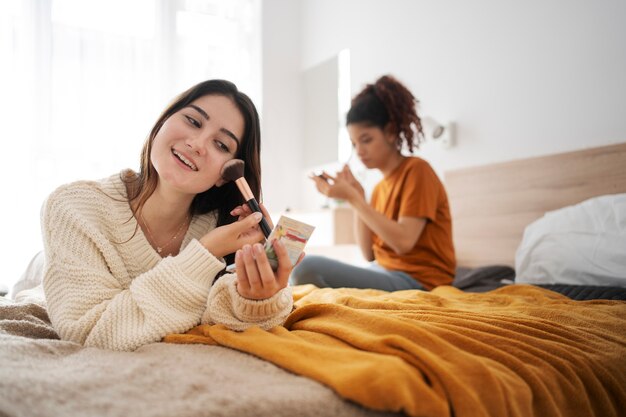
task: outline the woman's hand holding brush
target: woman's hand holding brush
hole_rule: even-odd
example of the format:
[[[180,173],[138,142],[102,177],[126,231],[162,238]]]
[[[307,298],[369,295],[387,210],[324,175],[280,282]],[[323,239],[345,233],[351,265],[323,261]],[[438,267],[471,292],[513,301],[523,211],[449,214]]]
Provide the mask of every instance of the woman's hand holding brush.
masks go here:
[[[241,220],[247,217],[253,213],[249,206],[244,204],[236,207],[230,212],[231,216],[238,217],[238,220]],[[274,225],[265,206],[261,203],[258,204],[264,217],[269,225],[270,229],[273,229]]]
[[[210,252],[217,257],[223,257],[228,254],[233,253],[245,245],[250,245],[264,240],[264,233],[260,230],[259,223],[262,218],[262,214],[257,212],[251,213],[246,216],[240,216],[239,220],[233,223],[215,228],[209,232],[200,239],[200,243]]]
[[[224,164],[221,170],[221,177],[224,182],[228,182],[233,181],[240,191],[245,202],[252,211],[261,212],[261,208],[244,176],[245,169],[245,165],[243,161],[239,159],[231,159]],[[266,238],[268,237],[272,229],[266,219],[263,218],[260,223],[261,230]]]

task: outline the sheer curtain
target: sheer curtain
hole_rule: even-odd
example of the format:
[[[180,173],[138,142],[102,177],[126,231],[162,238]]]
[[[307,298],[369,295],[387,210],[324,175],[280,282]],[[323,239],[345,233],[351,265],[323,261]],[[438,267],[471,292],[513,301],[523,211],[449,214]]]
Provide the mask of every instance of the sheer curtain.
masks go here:
[[[38,212],[47,194],[63,183],[80,179],[98,179],[129,167],[137,170],[141,146],[159,113],[175,95],[199,81],[211,78],[225,78],[234,82],[259,105],[261,97],[260,28],[260,0],[1,0],[0,5],[0,127],[4,149],[0,171],[3,193],[0,221],[0,257],[4,266],[0,275],[0,284],[10,288],[19,277],[34,254],[42,248]]]

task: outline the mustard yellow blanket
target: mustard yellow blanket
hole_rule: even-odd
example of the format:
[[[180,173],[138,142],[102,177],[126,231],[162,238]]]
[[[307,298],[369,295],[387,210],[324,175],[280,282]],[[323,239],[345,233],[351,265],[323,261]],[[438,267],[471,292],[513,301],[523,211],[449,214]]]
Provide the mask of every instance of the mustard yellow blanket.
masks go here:
[[[255,355],[293,372],[316,380],[329,386],[343,397],[373,409],[403,412],[411,416],[525,416],[625,416],[626,404],[626,303],[617,301],[574,301],[551,291],[524,285],[512,285],[483,294],[465,293],[452,287],[440,287],[430,292],[413,290],[390,293],[374,290],[340,289],[317,289],[311,286],[296,287],[296,308],[283,326],[265,332],[255,327],[239,334],[220,326],[198,326],[187,333],[166,336],[165,342],[219,344]]]

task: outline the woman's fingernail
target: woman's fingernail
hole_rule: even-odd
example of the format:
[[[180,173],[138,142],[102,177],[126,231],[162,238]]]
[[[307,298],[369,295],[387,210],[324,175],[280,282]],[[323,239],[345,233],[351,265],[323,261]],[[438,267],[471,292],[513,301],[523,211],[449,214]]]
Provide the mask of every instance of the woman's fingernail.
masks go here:
[[[262,218],[262,213],[256,212],[252,214],[253,217],[256,221],[260,221]]]

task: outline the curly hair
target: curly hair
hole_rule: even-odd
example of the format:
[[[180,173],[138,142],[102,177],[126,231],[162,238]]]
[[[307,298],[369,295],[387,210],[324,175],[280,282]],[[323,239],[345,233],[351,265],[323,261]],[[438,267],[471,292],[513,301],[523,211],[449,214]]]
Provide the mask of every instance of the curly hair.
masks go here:
[[[367,84],[365,88],[353,98],[351,106],[346,119],[346,125],[357,123],[363,123],[384,129],[389,125],[397,136],[396,146],[399,151],[405,144],[411,154],[423,142],[424,138],[421,120],[416,111],[416,106],[419,102],[405,86],[393,77],[389,75],[383,75],[373,84]]]

